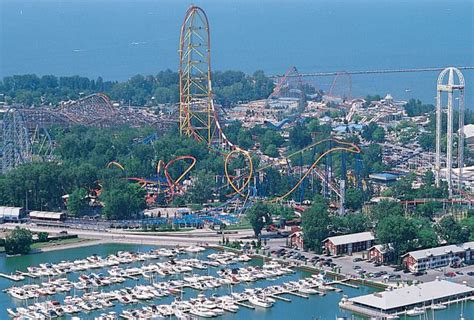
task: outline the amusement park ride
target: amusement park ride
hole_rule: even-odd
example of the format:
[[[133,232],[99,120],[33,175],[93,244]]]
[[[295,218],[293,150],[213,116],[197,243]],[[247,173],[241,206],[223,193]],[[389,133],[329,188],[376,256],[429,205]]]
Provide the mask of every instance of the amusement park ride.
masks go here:
[[[265,169],[276,166],[275,162],[263,163],[255,169],[253,157],[258,156],[234,144],[228,139],[223,131],[213,99],[211,72],[211,62],[210,31],[207,16],[201,8],[192,5],[187,11],[181,28],[179,54],[179,86],[180,92],[179,115],[179,135],[190,137],[207,144],[208,148],[224,158],[224,172],[225,182],[222,187],[232,189],[228,197],[232,200],[239,197],[244,199],[244,203],[250,203],[252,196],[263,196],[258,187],[265,183]],[[279,172],[286,172],[295,181],[288,191],[267,201],[280,203],[299,190],[298,200],[303,201],[307,181],[317,179],[322,180],[325,195],[330,197],[331,193],[339,199],[338,206],[343,210],[346,181],[345,154],[341,158],[342,172],[339,184],[333,177],[331,162],[331,154],[337,152],[357,154],[355,164],[360,165],[359,155],[361,151],[358,145],[331,138],[321,140],[276,161],[285,165],[279,168]],[[156,200],[159,194],[164,194],[167,201],[171,201],[176,196],[185,192],[182,182],[195,166],[197,161],[192,155],[178,156],[166,163],[161,160],[156,164],[156,178],[125,177],[130,181],[136,182],[148,191],[147,199],[151,201]],[[302,88],[303,84],[296,76],[298,72],[293,66],[278,83],[268,100],[279,97],[300,98],[305,95]],[[187,166],[176,179],[172,178],[169,170],[176,162],[186,162]],[[245,167],[236,170],[232,168],[232,161],[241,156],[245,163]],[[126,168],[116,162],[110,162],[107,167],[116,167],[125,172]],[[321,170],[317,165],[325,158],[327,158],[325,170]],[[308,165],[304,166],[302,158],[311,158]],[[315,153],[318,147],[322,150],[319,155]]]
[[[181,27],[179,49],[179,132],[181,136],[188,136],[207,144],[209,149],[224,157],[224,173],[226,184],[232,191],[229,197],[243,197],[246,203],[253,196],[265,196],[257,189],[265,183],[265,170],[278,164],[284,163],[286,167],[279,168],[280,172],[286,172],[294,183],[286,193],[267,200],[271,202],[281,202],[300,191],[294,198],[302,201],[309,180],[319,179],[322,183],[325,196],[335,195],[338,200],[339,207],[343,209],[346,183],[345,153],[355,154],[355,166],[360,166],[360,148],[354,144],[332,138],[321,140],[287,156],[272,162],[260,161],[259,167],[254,167],[254,157],[258,156],[234,144],[224,134],[219,118],[219,114],[214,104],[211,76],[211,48],[209,23],[205,12],[197,6],[191,6],[186,13]],[[6,172],[19,165],[38,159],[48,161],[52,159],[53,143],[47,129],[50,125],[68,126],[78,124],[89,126],[108,127],[125,123],[134,125],[150,124],[166,128],[170,123],[151,117],[138,117],[130,109],[114,107],[107,96],[100,94],[94,94],[72,102],[65,102],[58,108],[27,108],[19,105],[11,107],[4,115],[2,133],[2,172]],[[167,200],[172,200],[174,196],[186,192],[182,183],[196,164],[197,159],[189,155],[175,158],[168,162],[158,161],[156,168],[157,179],[126,177],[130,181],[136,182],[148,190],[152,200],[159,194],[165,194]],[[296,68],[292,66],[278,82],[268,100],[285,97],[300,99],[304,109],[306,98],[303,82]],[[341,177],[339,181],[335,179],[331,163],[332,155],[336,152],[341,153]],[[337,73],[328,95],[334,94],[339,84],[348,77],[350,84],[350,76],[346,73]],[[171,177],[169,170],[177,161],[188,165],[176,179]],[[235,174],[232,163],[238,157],[244,158],[246,165]],[[107,167],[116,167],[125,172],[126,168],[116,162],[111,162]],[[325,170],[321,169],[317,165],[326,158]],[[359,180],[358,170],[354,170],[357,180]],[[350,97],[350,90],[344,97]],[[307,165],[302,165],[304,157]],[[355,185],[362,186],[359,181]]]
[[[210,30],[208,20],[204,11],[196,6],[191,6],[187,11],[181,29],[179,53],[180,58],[179,69],[180,84],[179,127],[181,136],[191,136],[197,140],[206,142],[209,147],[225,157],[224,165],[225,175],[228,184],[233,190],[232,195],[239,195],[247,199],[256,188],[256,181],[263,176],[264,170],[274,164],[265,164],[258,168],[254,168],[252,154],[229,141],[226,137],[220,124],[218,113],[214,105],[213,98],[211,75],[211,59]],[[326,139],[317,142],[280,160],[290,165],[297,156],[301,157],[304,153],[313,151],[312,157],[313,161],[304,172],[300,171],[300,176],[294,185],[285,193],[270,200],[270,202],[282,201],[302,187],[304,182],[309,176],[314,174],[326,184],[340,199],[341,208],[344,202],[344,181],[342,187],[338,187],[335,182],[329,179],[329,174],[318,169],[317,165],[325,157],[335,152],[345,152],[360,154],[360,148],[354,144],[334,139]],[[296,68],[292,67],[285,74],[277,84],[273,92],[268,99],[285,96],[295,98],[306,97],[303,88],[303,84]],[[245,173],[237,175],[232,174],[230,168],[231,161],[238,156],[242,156],[246,161]],[[314,153],[316,146],[330,144],[329,148],[316,157]],[[333,89],[340,75],[337,75],[332,86]],[[341,179],[345,181],[345,176]]]

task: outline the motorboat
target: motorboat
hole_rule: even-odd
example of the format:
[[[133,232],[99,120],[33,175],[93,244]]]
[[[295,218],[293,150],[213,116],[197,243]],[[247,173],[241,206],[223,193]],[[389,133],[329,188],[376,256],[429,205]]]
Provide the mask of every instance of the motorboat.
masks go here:
[[[409,316],[414,316],[423,315],[425,313],[425,309],[424,308],[414,307],[416,308],[406,311],[406,315]]]
[[[269,298],[264,297],[260,297],[255,295],[256,296],[253,296],[249,297],[248,301],[254,305],[260,307],[265,308],[269,308],[273,306],[273,302],[268,299]]]
[[[194,315],[199,317],[210,318],[216,316],[216,313],[215,313],[208,309],[204,307],[200,306],[194,306],[194,307],[190,309],[190,313]]]

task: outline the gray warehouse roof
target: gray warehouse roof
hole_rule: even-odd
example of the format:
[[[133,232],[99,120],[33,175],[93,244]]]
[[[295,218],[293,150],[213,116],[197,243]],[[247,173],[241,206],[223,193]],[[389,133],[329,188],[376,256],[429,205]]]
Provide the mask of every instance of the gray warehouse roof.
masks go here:
[[[390,291],[379,292],[358,297],[350,298],[349,301],[381,310],[389,310],[399,308],[425,302],[431,303],[434,300],[445,298],[453,295],[474,293],[474,288],[464,285],[444,280],[436,280],[433,281],[401,288]]]
[[[323,242],[330,241],[335,245],[341,245],[351,243],[361,242],[366,241],[375,240],[375,239],[374,235],[370,232],[359,232],[361,233],[356,233],[326,238]]]

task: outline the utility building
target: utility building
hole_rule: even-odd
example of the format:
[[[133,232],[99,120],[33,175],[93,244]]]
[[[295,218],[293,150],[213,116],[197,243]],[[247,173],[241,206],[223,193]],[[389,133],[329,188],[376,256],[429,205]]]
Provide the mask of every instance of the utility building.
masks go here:
[[[353,252],[357,252],[364,251],[374,245],[375,239],[374,235],[370,232],[360,232],[362,233],[357,233],[338,236],[330,237],[324,240],[323,243],[326,253],[333,255],[352,254]]]

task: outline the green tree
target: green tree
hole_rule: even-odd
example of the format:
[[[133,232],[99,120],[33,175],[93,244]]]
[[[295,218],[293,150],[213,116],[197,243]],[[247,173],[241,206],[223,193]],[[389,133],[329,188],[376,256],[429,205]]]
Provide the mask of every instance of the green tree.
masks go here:
[[[438,244],[438,237],[434,229],[430,220],[426,218],[414,218],[413,221],[417,227],[417,237],[416,235],[417,243],[417,248],[427,248],[436,247]]]
[[[373,131],[372,136],[372,140],[376,142],[380,143],[385,141],[385,131],[382,127],[378,127]]]
[[[311,136],[306,127],[299,123],[298,123],[290,130],[289,135],[289,141],[291,146],[294,150],[298,150],[303,148],[308,145],[312,142],[312,140]]]
[[[362,131],[361,136],[368,141],[381,142],[385,141],[385,130],[374,122],[371,122],[368,126],[364,126]]]
[[[398,260],[401,255],[414,248],[414,244],[413,240],[417,237],[417,226],[412,220],[399,215],[389,215],[380,220],[376,228],[376,233],[378,240],[381,244],[392,244],[395,256]]]
[[[253,230],[256,237],[259,237],[263,228],[267,225],[271,223],[271,206],[262,202],[257,202],[250,207],[246,212],[246,216],[251,225]]]
[[[322,241],[329,236],[329,228],[331,221],[328,211],[327,205],[322,197],[317,196],[313,202],[310,208],[304,211],[302,215],[302,224],[304,239],[304,243],[306,248],[313,250],[319,253],[322,251]]]
[[[84,213],[88,207],[87,195],[87,191],[86,190],[82,188],[78,188],[73,191],[69,196],[67,203],[67,207],[69,214],[73,215],[74,216],[79,216],[83,214],[85,214]]]
[[[279,156],[278,150],[276,146],[273,144],[271,144],[267,146],[264,152],[267,156],[273,157],[275,158]]]
[[[146,208],[145,197],[146,191],[138,185],[132,184],[119,180],[111,182],[107,182],[104,186],[104,190],[99,198],[104,202],[103,214],[109,219],[129,219],[134,217],[142,210]]]
[[[369,218],[365,215],[361,213],[356,213],[354,214],[348,214],[342,217],[341,220],[340,225],[344,231],[344,233],[354,233],[363,232],[369,230],[370,226],[370,222]]]
[[[367,177],[370,173],[383,171],[385,167],[382,162],[382,148],[380,145],[373,143],[363,150],[362,158],[363,162],[363,175]]]
[[[416,208],[416,214],[420,216],[425,217],[429,219],[433,219],[434,215],[437,211],[439,208],[439,207],[438,203],[431,201],[423,204],[419,204]]]
[[[357,210],[361,209],[364,203],[366,195],[364,191],[360,189],[356,188],[350,188],[346,190],[345,200],[345,204],[348,208],[353,210]]]
[[[469,235],[469,241],[474,241],[474,216],[470,216],[460,221],[462,228],[464,228],[468,231]]]
[[[47,242],[48,240],[49,235],[48,232],[39,232],[38,235],[38,241],[41,242]]]
[[[32,233],[27,229],[17,227],[10,232],[7,236],[5,240],[5,249],[6,253],[11,255],[16,254],[25,254],[29,253],[31,249],[30,247],[33,241],[32,238]]]
[[[440,220],[436,227],[436,230],[440,238],[444,240],[448,244],[454,244],[463,243],[468,241],[470,236],[469,230],[455,220],[453,216],[449,215],[451,216],[446,216]]]
[[[207,202],[207,200],[212,199],[213,195],[213,190],[214,182],[213,175],[202,170],[197,173],[194,180],[192,187],[188,191],[186,195],[188,202],[201,204]]]
[[[371,214],[373,218],[374,221],[377,222],[388,216],[401,216],[405,213],[404,212],[403,208],[398,202],[385,200],[378,203],[371,208]]]

